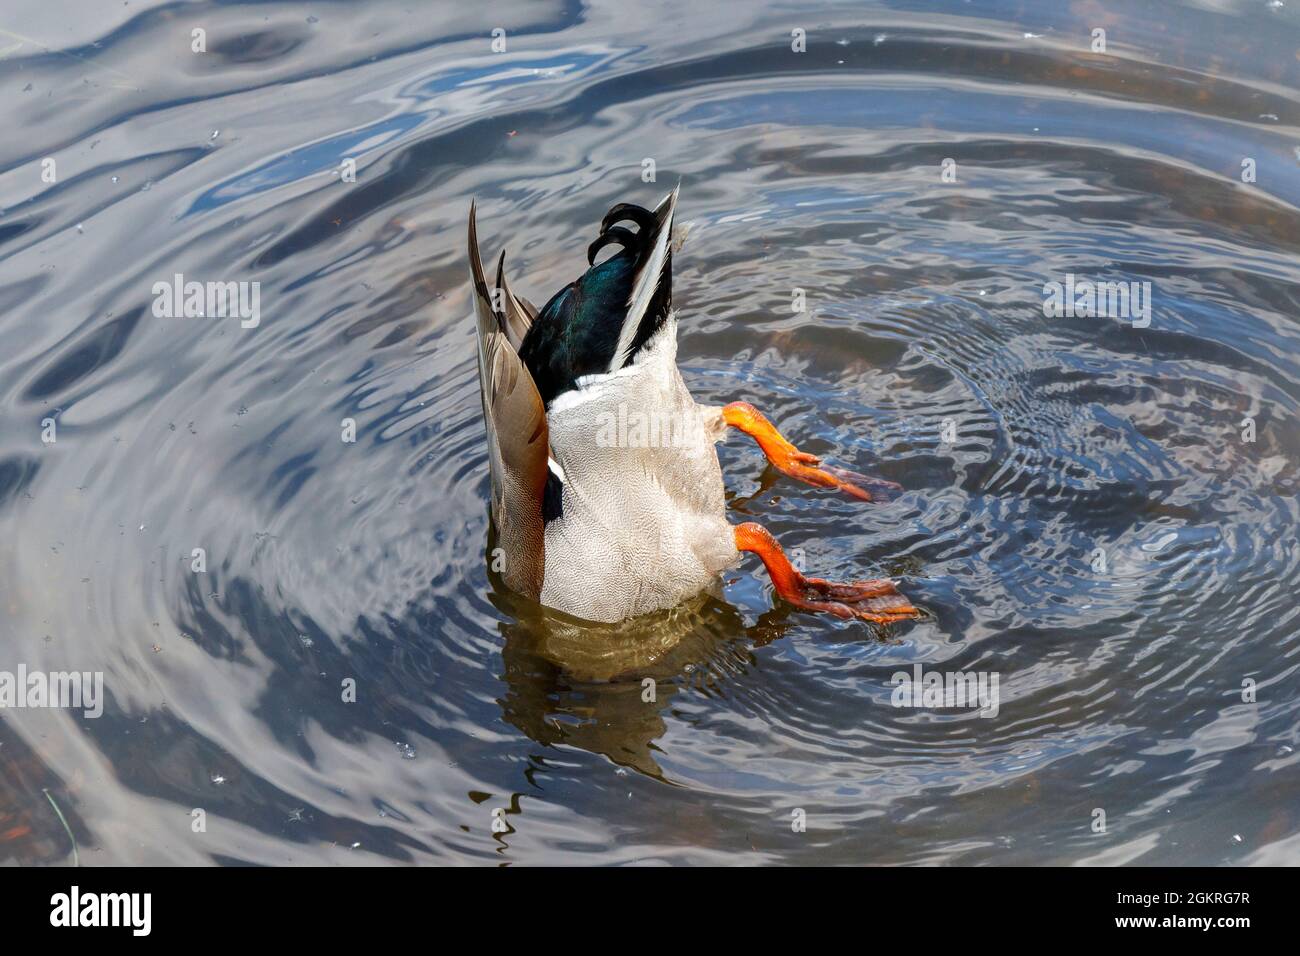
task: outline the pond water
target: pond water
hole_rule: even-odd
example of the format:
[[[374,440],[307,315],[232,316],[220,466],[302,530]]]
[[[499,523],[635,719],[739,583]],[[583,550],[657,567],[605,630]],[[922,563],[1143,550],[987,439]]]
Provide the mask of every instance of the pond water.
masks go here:
[[[1259,2],[786,4],[494,3],[55,4],[10,0],[0,26],[0,672],[102,672],[102,716],[54,707],[0,709],[0,862],[59,864],[79,863],[1271,863],[1300,861],[1300,656],[1296,493],[1300,444],[1300,4]],[[905,486],[898,500],[870,505],[784,479],[739,435],[720,446],[731,521],[759,520],[827,578],[893,575],[927,617],[883,631],[774,604],[763,567],[751,557],[726,575],[717,593],[622,627],[588,627],[541,612],[503,591],[488,572],[487,475],[464,235],[471,197],[486,260],[506,245],[513,288],[539,303],[579,274],[603,212],[619,200],[650,205],[680,181],[679,220],[694,224],[673,269],[683,375],[700,402],[752,401],[802,448]],[[996,677],[997,711],[894,707],[894,674]],[[188,317],[159,290],[181,281],[248,283],[243,315]],[[1131,315],[1053,315],[1045,285],[1123,282]]]

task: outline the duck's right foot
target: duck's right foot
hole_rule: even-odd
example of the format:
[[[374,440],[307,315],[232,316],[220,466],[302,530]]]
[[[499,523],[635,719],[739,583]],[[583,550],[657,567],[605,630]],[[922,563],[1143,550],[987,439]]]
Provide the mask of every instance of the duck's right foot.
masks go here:
[[[766,529],[752,521],[734,527],[736,549],[757,554],[764,562],[778,595],[787,602],[805,610],[830,613],[842,618],[857,618],[883,624],[919,617],[921,613],[897,589],[892,580],[878,579],[846,583],[836,583],[804,576],[792,566],[780,546]]]

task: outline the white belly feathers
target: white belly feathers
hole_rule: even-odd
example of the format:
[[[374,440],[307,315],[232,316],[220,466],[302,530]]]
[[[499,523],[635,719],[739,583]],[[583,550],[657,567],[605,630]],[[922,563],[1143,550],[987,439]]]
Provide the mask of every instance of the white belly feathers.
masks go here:
[[[543,603],[584,619],[609,622],[672,606],[712,585],[718,573],[738,560],[732,529],[725,517],[724,486],[714,444],[724,429],[718,409],[697,406],[676,368],[676,315],[671,313],[661,330],[641,349],[632,365],[612,373],[583,378],[578,389],[558,396],[547,413],[554,468],[563,481],[562,516],[546,525]]]

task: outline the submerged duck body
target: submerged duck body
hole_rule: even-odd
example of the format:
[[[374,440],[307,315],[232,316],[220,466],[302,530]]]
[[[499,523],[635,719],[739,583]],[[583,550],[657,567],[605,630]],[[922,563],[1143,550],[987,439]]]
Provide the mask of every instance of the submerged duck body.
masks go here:
[[[474,208],[470,213],[469,246],[479,344],[479,368],[492,483],[492,516],[504,558],[503,580],[510,588],[551,608],[591,621],[613,622],[674,606],[708,588],[748,550],[762,557],[782,598],[806,609],[886,623],[918,614],[889,580],[839,585],[802,575],[791,566],[773,539],[756,523],[733,526],[726,520],[725,489],[715,445],[732,426],[754,436],[775,467],[796,478],[867,500],[890,495],[898,486],[822,465],[816,457],[799,452],[751,405],[701,406],[694,401],[677,368],[677,315],[671,306],[671,274],[676,189],[652,211],[624,203],[611,208],[588,252],[589,269],[538,309],[509,290],[500,256],[495,287],[489,291],[479,255]],[[595,258],[609,244],[622,250],[597,265]]]

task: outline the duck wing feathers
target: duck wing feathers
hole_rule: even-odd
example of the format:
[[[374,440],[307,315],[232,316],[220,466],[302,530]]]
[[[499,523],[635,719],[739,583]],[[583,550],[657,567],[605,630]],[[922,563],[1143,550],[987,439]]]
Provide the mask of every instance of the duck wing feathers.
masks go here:
[[[545,408],[533,378],[517,352],[537,311],[511,294],[504,281],[504,251],[498,266],[497,287],[491,294],[487,288],[477,241],[475,207],[471,205],[468,232],[469,251],[477,329],[479,381],[488,442],[492,492],[491,513],[504,554],[503,580],[513,590],[537,600],[541,593],[545,569],[543,499],[548,476],[549,434]]]

